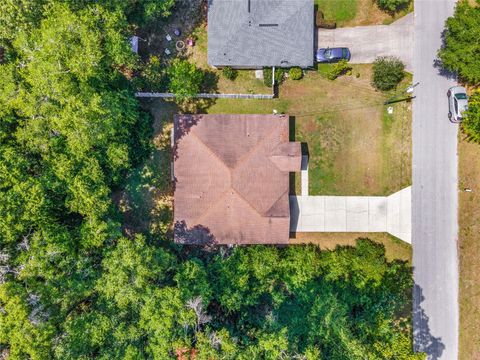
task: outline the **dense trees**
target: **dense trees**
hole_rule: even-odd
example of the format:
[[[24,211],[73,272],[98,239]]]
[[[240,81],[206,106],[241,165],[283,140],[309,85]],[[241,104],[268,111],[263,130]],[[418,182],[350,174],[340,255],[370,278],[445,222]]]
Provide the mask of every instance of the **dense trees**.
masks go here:
[[[480,63],[478,56],[480,49],[480,6],[472,7],[467,0],[462,0],[457,3],[454,16],[449,18],[446,23],[446,27],[444,37],[444,45],[438,54],[443,66],[448,70],[458,72],[461,79],[473,85],[478,85],[480,82]]]
[[[383,248],[363,239],[356,247],[324,252],[313,246],[285,248],[263,247],[204,249],[177,247],[156,234],[123,234],[120,217],[112,201],[112,192],[122,186],[126,174],[149,154],[150,121],[134,97],[130,80],[124,76],[124,69],[138,69],[138,59],[130,50],[127,40],[132,28],[169,14],[172,0],[90,1],[77,0],[9,1],[0,3],[0,44],[7,52],[0,66],[0,356],[8,355],[10,359],[177,359],[190,357],[198,359],[364,359],[412,359],[409,319],[402,315],[410,306],[411,272],[405,263],[385,261]],[[180,86],[183,72],[198,74],[194,67],[178,62],[172,76]],[[197,89],[193,83],[188,89],[189,94]]]
[[[438,54],[441,61],[442,66],[448,70],[457,72],[460,80],[468,85],[477,86],[480,84],[480,61],[478,55],[480,52],[480,2],[477,2],[479,6],[472,6],[467,0],[462,0],[457,3],[454,16],[447,19],[444,37],[444,45]],[[480,96],[477,89],[472,95],[469,100],[469,108],[464,115],[464,120],[462,124],[462,128],[469,137],[478,142],[480,141],[480,111],[479,102]]]

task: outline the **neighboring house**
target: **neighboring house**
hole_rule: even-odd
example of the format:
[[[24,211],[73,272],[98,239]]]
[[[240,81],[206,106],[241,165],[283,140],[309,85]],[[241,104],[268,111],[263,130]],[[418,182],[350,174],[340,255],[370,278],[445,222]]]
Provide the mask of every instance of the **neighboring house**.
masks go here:
[[[313,66],[314,58],[314,7],[313,0],[209,0],[208,15],[208,64],[217,67],[229,66],[239,68],[286,67],[298,66],[304,68]]]
[[[176,242],[191,244],[259,244],[263,243],[276,244],[287,244],[289,240],[290,222],[289,197],[289,173],[301,170],[301,144],[297,142],[289,142],[289,118],[285,115],[176,115],[174,121],[174,237]]]

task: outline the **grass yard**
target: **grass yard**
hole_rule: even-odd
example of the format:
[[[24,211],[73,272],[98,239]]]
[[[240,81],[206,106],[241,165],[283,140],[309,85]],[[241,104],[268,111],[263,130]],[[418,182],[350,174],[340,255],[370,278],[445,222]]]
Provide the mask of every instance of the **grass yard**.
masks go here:
[[[460,138],[459,145],[459,193],[459,249],[460,283],[459,303],[460,307],[460,354],[459,359],[463,360],[480,359],[480,291],[480,278],[479,274],[480,262],[480,244],[479,240],[480,226],[480,145]],[[470,188],[473,192],[464,192],[464,188]]]
[[[389,24],[398,19],[413,11],[413,0],[408,8],[400,11],[393,16],[377,7],[375,0],[315,0],[315,5],[324,12],[325,19],[335,20],[337,23],[337,27],[347,27],[371,25],[385,24]]]
[[[314,4],[318,6],[317,8],[323,12],[326,19],[330,19],[334,20],[338,22],[345,22],[354,19],[357,13],[358,0],[315,0]]]

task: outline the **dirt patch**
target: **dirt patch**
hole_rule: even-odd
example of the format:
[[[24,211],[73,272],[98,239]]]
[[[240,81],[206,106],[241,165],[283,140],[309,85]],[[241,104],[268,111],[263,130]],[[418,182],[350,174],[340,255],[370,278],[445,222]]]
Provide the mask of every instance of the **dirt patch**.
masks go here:
[[[480,243],[479,239],[480,227],[480,161],[480,144],[468,142],[460,134],[459,149],[459,252],[460,276],[460,292],[459,296],[460,308],[460,360],[480,359],[480,352],[479,348],[480,340],[480,277],[479,273],[480,263]],[[464,191],[471,188],[472,192]]]
[[[139,55],[146,61],[150,56],[154,55],[158,57],[163,63],[167,63],[177,56],[184,56],[184,50],[178,50],[176,45],[178,41],[182,41],[185,45],[185,51],[188,47],[188,39],[192,38],[192,34],[197,26],[206,18],[207,10],[207,2],[204,0],[176,0],[172,15],[165,19],[157,21],[142,29],[138,29],[137,33],[140,37],[139,48]],[[180,31],[180,34],[176,35],[175,31]],[[165,54],[167,49],[170,53],[169,55]],[[170,40],[166,39],[168,35]]]

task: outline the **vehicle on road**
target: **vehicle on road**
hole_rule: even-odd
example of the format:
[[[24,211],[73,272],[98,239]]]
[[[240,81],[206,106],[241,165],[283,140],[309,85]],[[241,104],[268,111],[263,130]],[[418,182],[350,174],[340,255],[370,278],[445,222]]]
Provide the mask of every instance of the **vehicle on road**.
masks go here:
[[[451,122],[458,123],[463,120],[463,113],[468,107],[468,97],[465,88],[460,86],[454,86],[449,89],[447,93],[449,109],[448,116]]]
[[[348,48],[319,48],[316,53],[316,58],[317,62],[322,63],[332,63],[337,62],[344,59],[349,61],[351,57],[351,54]]]

